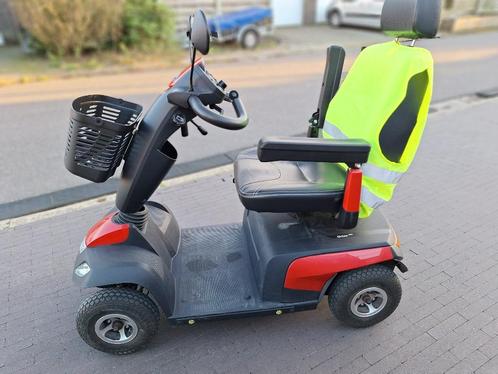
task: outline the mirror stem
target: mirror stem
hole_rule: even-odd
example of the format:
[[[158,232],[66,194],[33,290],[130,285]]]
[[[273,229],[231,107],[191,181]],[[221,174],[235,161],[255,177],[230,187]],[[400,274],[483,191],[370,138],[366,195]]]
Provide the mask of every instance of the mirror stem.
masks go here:
[[[191,62],[190,80],[190,91],[193,91],[193,78],[195,63],[196,53],[196,49],[194,46],[193,50]]]

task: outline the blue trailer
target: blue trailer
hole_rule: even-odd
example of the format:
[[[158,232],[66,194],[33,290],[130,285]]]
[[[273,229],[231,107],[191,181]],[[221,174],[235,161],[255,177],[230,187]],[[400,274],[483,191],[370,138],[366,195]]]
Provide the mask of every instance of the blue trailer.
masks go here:
[[[238,11],[223,14],[212,18],[209,22],[211,34],[216,37],[218,42],[222,43],[232,41],[236,41],[244,48],[251,49],[256,47],[259,43],[262,37],[272,32],[273,20],[272,10],[268,8],[254,7]]]

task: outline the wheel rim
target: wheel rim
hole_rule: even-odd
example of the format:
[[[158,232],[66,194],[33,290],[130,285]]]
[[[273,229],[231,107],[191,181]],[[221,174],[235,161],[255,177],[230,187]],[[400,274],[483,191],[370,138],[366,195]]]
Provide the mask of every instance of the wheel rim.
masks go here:
[[[257,43],[257,37],[254,32],[250,32],[246,34],[245,39],[245,45],[249,48],[254,48]]]
[[[387,293],[383,289],[376,287],[369,287],[358,292],[352,299],[350,306],[352,313],[357,316],[362,318],[366,318],[371,317],[381,312],[385,307],[387,303],[388,299]]]
[[[138,334],[138,325],[129,317],[122,314],[107,314],[98,319],[95,324],[95,334],[103,341],[110,344],[123,344],[131,342]]]

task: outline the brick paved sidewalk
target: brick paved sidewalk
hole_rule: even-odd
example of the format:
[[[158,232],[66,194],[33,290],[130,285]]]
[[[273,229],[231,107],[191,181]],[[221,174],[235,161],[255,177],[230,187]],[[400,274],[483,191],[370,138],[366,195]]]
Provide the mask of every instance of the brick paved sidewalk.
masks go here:
[[[190,327],[169,327],[163,322],[163,329],[148,350],[128,357],[114,357],[90,349],[78,337],[74,324],[75,312],[83,295],[70,281],[74,257],[87,228],[107,211],[109,203],[5,230],[0,231],[0,372],[69,373],[113,372],[128,373],[375,373],[498,373],[498,193],[498,173],[494,164],[498,157],[498,121],[496,117],[497,100],[492,100],[454,112],[444,112],[432,115],[420,154],[410,174],[403,180],[394,201],[384,209],[400,235],[410,272],[403,276],[404,297],[398,311],[387,321],[367,330],[356,330],[342,326],[332,317],[325,302],[315,311],[279,316],[203,323]],[[239,221],[242,213],[229,173],[202,179],[183,185],[160,190],[154,198],[172,207],[182,225],[191,226]]]

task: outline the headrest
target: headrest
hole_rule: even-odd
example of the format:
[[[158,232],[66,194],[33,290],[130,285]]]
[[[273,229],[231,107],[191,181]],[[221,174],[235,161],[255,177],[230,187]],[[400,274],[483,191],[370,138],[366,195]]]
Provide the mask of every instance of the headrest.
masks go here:
[[[395,37],[414,39],[425,38],[434,38],[437,34],[440,21],[441,9],[441,0],[385,0],[382,12],[381,23],[383,31],[388,35]]]

